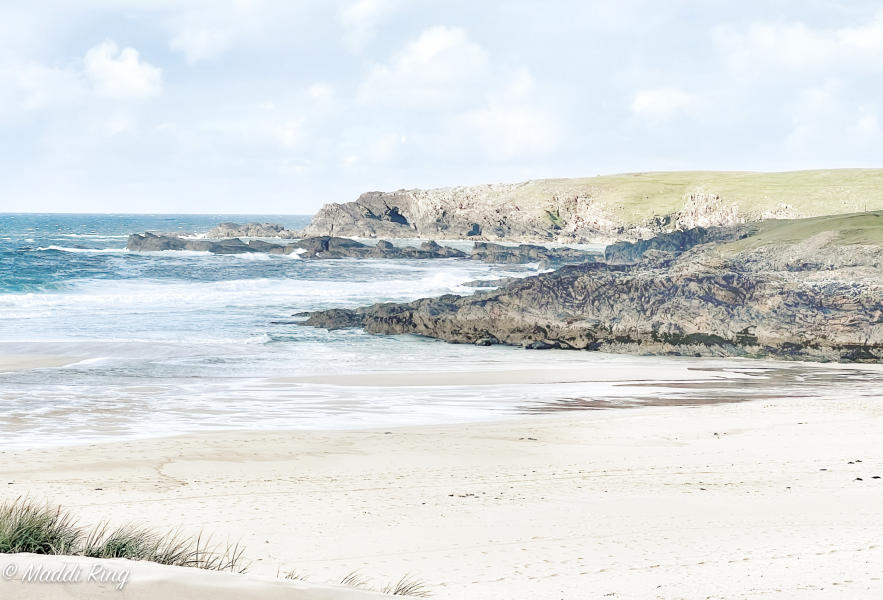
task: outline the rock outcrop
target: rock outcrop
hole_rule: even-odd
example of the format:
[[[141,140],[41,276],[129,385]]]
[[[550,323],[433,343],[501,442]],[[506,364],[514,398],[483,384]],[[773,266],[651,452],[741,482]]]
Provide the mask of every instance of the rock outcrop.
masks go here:
[[[877,191],[883,186],[883,170],[843,170],[781,173],[693,172],[679,173],[640,173],[579,179],[534,180],[521,183],[363,193],[356,201],[324,205],[306,229],[304,234],[388,238],[467,239],[498,241],[573,243],[645,239],[669,231],[696,228],[728,227],[773,218],[795,218],[883,209],[883,199]]]
[[[258,247],[253,247],[239,239],[228,239],[216,241],[201,239],[184,238],[172,235],[148,233],[130,235],[127,241],[127,249],[131,251],[167,251],[171,250],[184,251],[200,251],[221,254],[235,254],[264,251]]]
[[[837,224],[796,221],[793,229],[774,228],[736,241],[694,246],[676,256],[630,264],[585,263],[509,282],[494,290],[467,296],[449,295],[398,304],[381,304],[354,310],[321,311],[308,314],[305,325],[332,328],[361,326],[369,332],[383,334],[411,333],[460,343],[521,345],[530,348],[558,348],[629,352],[721,356],[764,356],[818,360],[880,362],[883,358],[883,213],[878,213],[879,227],[872,218],[846,218]],[[865,223],[861,240],[845,245],[836,242],[852,235],[858,222]]]
[[[255,223],[239,224],[231,222],[226,222],[218,225],[209,231],[196,237],[211,239],[224,239],[244,237],[261,238],[271,238],[294,239],[304,237],[301,232],[287,229],[283,225],[270,223]]]

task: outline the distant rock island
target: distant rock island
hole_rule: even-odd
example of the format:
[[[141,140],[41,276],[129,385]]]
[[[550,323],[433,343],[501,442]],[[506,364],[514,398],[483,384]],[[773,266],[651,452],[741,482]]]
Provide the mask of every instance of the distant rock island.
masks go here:
[[[544,179],[520,183],[363,193],[355,202],[325,204],[303,233],[307,236],[346,236],[384,238],[467,239],[501,241],[576,243],[644,239],[669,231],[746,224],[772,218],[800,218],[883,209],[883,169],[850,169],[770,173],[738,172],[673,172],[624,174],[577,179]]]
[[[663,235],[649,241],[608,246],[607,262],[584,263],[521,279],[501,281],[499,288],[466,296],[448,295],[405,303],[384,303],[353,310],[336,309],[303,314],[306,325],[328,328],[362,327],[369,332],[381,334],[413,333],[458,343],[519,345],[534,349],[557,348],[657,354],[766,357],[831,361],[880,362],[883,358],[883,211],[795,220],[769,220],[746,227],[698,228]]]

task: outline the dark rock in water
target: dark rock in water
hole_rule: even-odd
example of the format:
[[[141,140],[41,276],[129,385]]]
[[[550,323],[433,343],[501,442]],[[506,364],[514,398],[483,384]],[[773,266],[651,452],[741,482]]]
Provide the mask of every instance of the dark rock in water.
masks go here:
[[[301,255],[305,258],[374,258],[397,259],[426,259],[460,257],[464,257],[465,253],[455,249],[434,244],[429,245],[425,243],[419,248],[407,246],[403,247],[398,247],[387,241],[381,240],[372,246],[347,238],[325,237],[316,237],[303,240],[294,244],[308,251]]]
[[[224,254],[259,252],[274,254],[298,254],[303,258],[312,259],[367,258],[405,259],[424,259],[462,257],[466,256],[464,252],[432,242],[425,242],[420,248],[408,247],[397,247],[387,241],[379,241],[376,245],[372,246],[348,238],[325,236],[308,238],[284,245],[258,240],[251,240],[247,243],[237,238],[221,240],[212,240],[201,238],[184,238],[173,235],[148,233],[130,235],[127,244],[129,250],[138,251],[190,250]]]
[[[133,234],[129,236],[127,243],[127,249],[134,251],[159,251],[174,250],[205,251],[220,254],[234,254],[254,252],[260,251],[247,244],[237,238],[218,241],[214,241],[203,239],[192,239],[166,235],[158,235],[150,233],[143,234]]]
[[[279,245],[259,240],[250,240],[247,245],[254,250],[260,252],[276,253],[280,253],[284,248]]]
[[[305,325],[317,327],[333,330],[360,327],[363,323],[361,313],[357,311],[348,309],[332,309],[330,310],[313,313],[300,313],[294,316],[308,316],[308,319],[301,324]]]
[[[542,341],[533,341],[524,343],[523,345],[524,349],[539,350],[551,349],[560,347],[557,343],[553,343]]]
[[[518,246],[508,246],[487,242],[475,242],[470,258],[488,263],[521,264],[538,262],[542,265],[557,264],[576,264],[586,262],[593,262],[601,257],[600,253],[563,247],[559,248],[548,248],[543,246],[527,244],[522,244]]]
[[[361,257],[365,256],[370,251],[370,247],[360,242],[347,238],[327,236],[321,236],[319,237],[307,238],[298,242],[294,242],[291,246],[305,250],[307,252],[301,253],[301,258],[324,258],[329,259],[338,258]]]
[[[470,256],[460,250],[431,241],[425,241],[419,247],[407,246],[397,246],[386,240],[381,240],[371,245],[345,237],[327,236],[309,237],[283,245],[257,239],[245,242],[236,237],[228,239],[208,239],[207,235],[198,237],[182,237],[172,234],[148,233],[134,234],[129,237],[127,249],[135,251],[188,250],[227,254],[258,252],[277,254],[299,254],[302,258],[311,259],[367,258],[406,259],[469,258],[491,263],[525,264],[537,262],[544,266],[578,263],[597,260],[601,254],[569,248],[546,248],[542,246],[524,244],[512,247],[482,242],[475,243]],[[252,224],[241,226],[231,223],[219,225],[213,232],[241,231],[251,234],[285,233],[276,226]]]
[[[427,252],[437,254],[441,257],[448,258],[456,258],[465,257],[467,253],[447,246],[442,246],[434,241],[426,241],[421,244],[420,249],[423,252]]]
[[[218,254],[238,254],[258,251],[237,238],[224,240],[216,242],[209,242],[209,251]]]

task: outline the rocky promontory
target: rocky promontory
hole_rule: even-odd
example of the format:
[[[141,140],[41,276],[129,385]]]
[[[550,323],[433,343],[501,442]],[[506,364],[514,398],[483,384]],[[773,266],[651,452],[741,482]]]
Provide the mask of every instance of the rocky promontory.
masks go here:
[[[303,234],[387,238],[469,239],[495,241],[580,243],[646,239],[661,233],[697,228],[729,227],[773,218],[788,219],[883,209],[883,169],[857,169],[782,173],[696,172],[640,173],[573,179],[534,180],[521,183],[367,192],[353,202],[325,204]]]
[[[377,334],[417,334],[459,343],[520,345],[530,348],[553,348],[711,356],[765,356],[814,360],[880,362],[883,358],[883,212],[834,217],[761,223],[753,231],[733,230],[729,235],[713,234],[714,240],[671,252],[664,250],[672,240],[658,243],[662,250],[644,249],[642,256],[628,255],[630,264],[586,263],[563,267],[555,271],[504,283],[496,289],[467,296],[449,295],[397,304],[380,304],[353,310],[320,311],[308,314],[305,324],[325,328],[360,327]],[[689,239],[703,241],[709,232],[693,231]]]

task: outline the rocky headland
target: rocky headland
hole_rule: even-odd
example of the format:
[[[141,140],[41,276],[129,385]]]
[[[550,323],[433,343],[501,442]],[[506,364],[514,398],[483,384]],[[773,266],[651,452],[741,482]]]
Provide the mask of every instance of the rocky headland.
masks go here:
[[[355,202],[325,204],[303,233],[307,236],[344,236],[386,238],[464,239],[544,243],[549,242],[576,243],[647,239],[661,233],[697,228],[729,227],[776,218],[799,218],[883,209],[883,197],[878,193],[883,185],[883,170],[857,169],[782,173],[701,172],[638,173],[578,179],[533,180],[521,183],[363,193]]]
[[[651,243],[619,244],[609,250],[608,261],[566,266],[549,273],[499,283],[500,287],[466,296],[449,295],[406,303],[385,303],[353,310],[338,309],[304,314],[306,325],[329,328],[361,327],[370,333],[389,334],[411,333],[459,343],[519,345],[534,349],[556,348],[700,356],[759,356],[826,361],[880,362],[883,358],[883,211],[849,215],[793,220],[769,220],[749,228],[739,227],[678,231]]]

